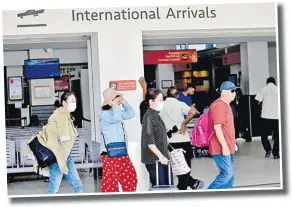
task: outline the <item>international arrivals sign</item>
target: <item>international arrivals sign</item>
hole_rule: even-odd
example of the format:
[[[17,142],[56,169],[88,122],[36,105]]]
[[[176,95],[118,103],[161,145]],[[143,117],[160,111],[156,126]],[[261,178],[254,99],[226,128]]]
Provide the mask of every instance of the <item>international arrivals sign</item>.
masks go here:
[[[165,50],[163,51],[144,51],[144,65],[157,64],[183,64],[194,63],[198,61],[198,55],[196,50]]]

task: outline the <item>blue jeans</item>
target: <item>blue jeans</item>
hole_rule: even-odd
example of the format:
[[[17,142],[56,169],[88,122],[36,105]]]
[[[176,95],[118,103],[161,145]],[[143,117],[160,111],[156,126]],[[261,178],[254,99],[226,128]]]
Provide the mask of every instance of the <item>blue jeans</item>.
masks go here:
[[[82,193],[83,191],[82,183],[77,171],[76,167],[72,158],[70,154],[67,159],[67,166],[69,170],[68,175],[62,173],[60,170],[58,163],[56,162],[51,165],[50,166],[50,172],[49,185],[48,189],[47,194],[56,194],[59,190],[60,185],[63,178],[64,177],[68,182],[73,189],[73,193]]]
[[[227,156],[221,155],[213,155],[214,161],[215,159],[216,164],[220,171],[220,173],[216,178],[210,185],[208,188],[209,189],[227,189],[232,188],[232,187],[234,183],[234,155]]]

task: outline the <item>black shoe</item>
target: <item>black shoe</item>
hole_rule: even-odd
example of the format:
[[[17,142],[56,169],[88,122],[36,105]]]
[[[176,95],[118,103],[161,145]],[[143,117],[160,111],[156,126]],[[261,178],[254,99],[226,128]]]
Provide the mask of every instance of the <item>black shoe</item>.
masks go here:
[[[190,187],[194,190],[201,189],[204,187],[204,182],[196,179],[195,184],[192,186]]]
[[[271,151],[270,151],[265,154],[265,158],[269,158],[271,155]]]
[[[278,155],[274,156],[274,159],[280,159],[280,157],[281,156]]]

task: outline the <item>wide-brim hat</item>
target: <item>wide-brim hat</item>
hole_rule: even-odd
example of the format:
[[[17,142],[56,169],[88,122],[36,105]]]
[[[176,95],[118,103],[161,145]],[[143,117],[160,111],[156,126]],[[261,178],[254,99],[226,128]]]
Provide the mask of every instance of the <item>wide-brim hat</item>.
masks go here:
[[[118,92],[115,90],[111,88],[109,88],[103,91],[103,93],[104,101],[102,105],[103,106],[107,105],[118,96],[122,96],[123,94]]]

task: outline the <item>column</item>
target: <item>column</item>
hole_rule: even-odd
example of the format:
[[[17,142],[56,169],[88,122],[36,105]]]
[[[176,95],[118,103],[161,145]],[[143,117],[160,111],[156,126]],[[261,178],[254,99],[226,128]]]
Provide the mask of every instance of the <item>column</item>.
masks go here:
[[[171,64],[158,64],[156,70],[156,87],[160,90],[166,95],[167,89],[163,89],[162,84],[163,81],[166,80],[172,80],[172,85],[176,84],[174,82],[174,76],[173,65]]]
[[[108,27],[102,30],[97,34],[98,38],[98,44],[92,45],[92,50],[99,51],[92,58],[92,66],[94,71],[93,75],[93,79],[95,83],[93,88],[95,113],[98,114],[102,101],[103,103],[102,91],[109,87],[109,81],[114,80],[138,80],[138,78],[144,74],[143,53],[142,33],[139,31]],[[144,164],[141,163],[141,130],[139,106],[143,98],[142,90],[137,81],[137,91],[123,91],[124,96],[135,109],[135,117],[129,120],[125,121],[125,128],[129,139],[128,148],[128,152],[131,159],[136,170],[138,178],[138,184],[137,191],[147,191],[149,188],[149,176]],[[97,141],[100,141],[98,130],[96,128]]]
[[[249,95],[255,95],[262,87],[266,85],[266,79],[270,76],[269,71],[268,45],[267,42],[249,42],[247,43],[242,43],[240,48],[241,56],[241,60],[242,82],[242,89],[244,94]]]

